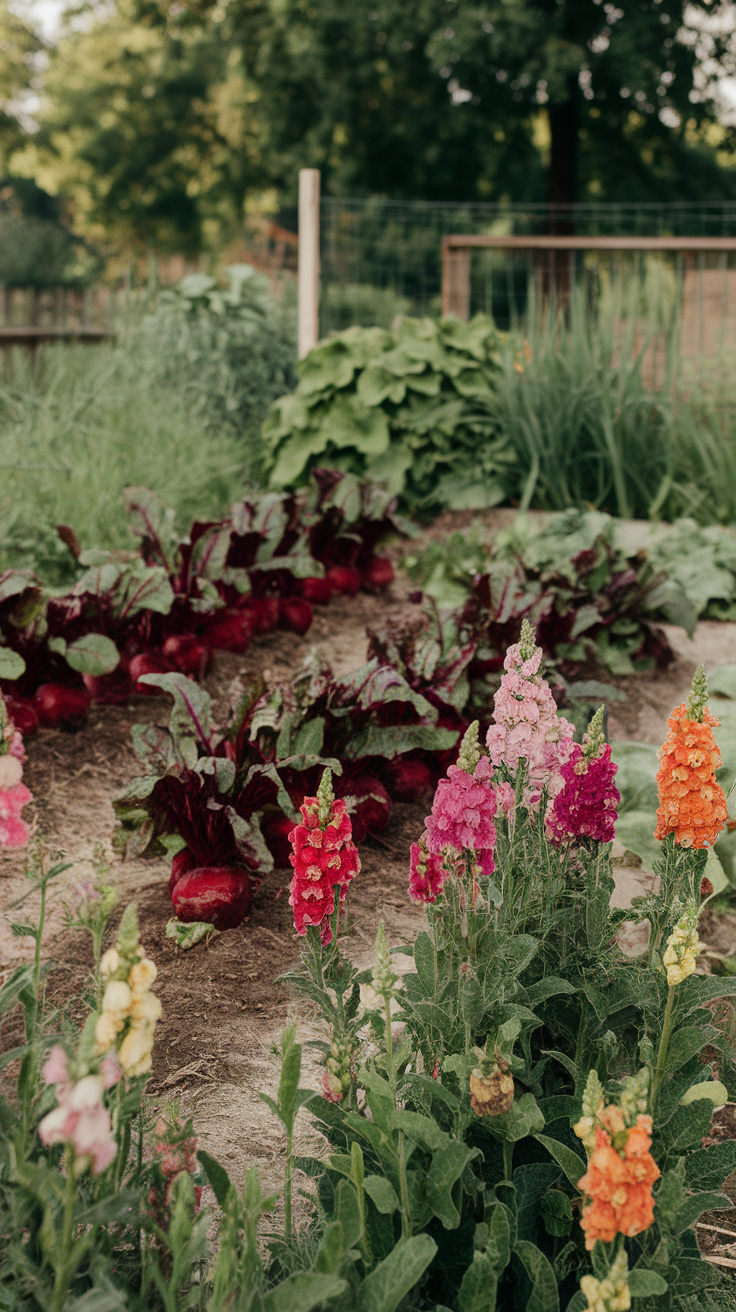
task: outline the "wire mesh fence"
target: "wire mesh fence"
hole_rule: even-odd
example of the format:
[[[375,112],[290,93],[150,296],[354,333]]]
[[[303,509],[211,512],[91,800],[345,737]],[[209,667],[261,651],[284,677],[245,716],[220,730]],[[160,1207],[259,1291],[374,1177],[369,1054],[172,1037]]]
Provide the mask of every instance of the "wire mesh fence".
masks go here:
[[[442,311],[442,238],[449,235],[512,236],[573,232],[579,237],[736,237],[736,205],[732,203],[678,203],[582,204],[565,208],[536,205],[395,202],[377,199],[350,200],[328,197],[322,201],[321,335],[353,324],[389,326],[396,314],[438,316]],[[681,351],[689,358],[712,355],[736,347],[736,255],[724,252],[606,252],[585,250],[559,257],[552,278],[543,252],[498,250],[475,250],[470,261],[468,315],[480,310],[490,314],[501,329],[524,324],[532,306],[549,311],[551,299],[564,304],[572,287],[583,288],[589,308],[612,306],[612,293],[621,313],[636,315],[643,333],[677,333]]]

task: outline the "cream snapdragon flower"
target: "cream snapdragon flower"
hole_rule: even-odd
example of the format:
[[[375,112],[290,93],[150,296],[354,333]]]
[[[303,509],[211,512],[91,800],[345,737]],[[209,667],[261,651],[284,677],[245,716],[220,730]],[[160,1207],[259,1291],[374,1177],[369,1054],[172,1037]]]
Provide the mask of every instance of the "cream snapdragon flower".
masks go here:
[[[697,955],[705,947],[700,942],[698,936],[698,908],[692,905],[684,913],[667,940],[667,946],[663,955],[663,962],[667,971],[667,981],[670,988],[678,985],[695,972]]]
[[[628,1262],[626,1253],[622,1250],[616,1258],[606,1278],[599,1280],[589,1274],[581,1278],[580,1285],[581,1291],[588,1301],[584,1312],[627,1312],[631,1307],[631,1296],[628,1281]]]

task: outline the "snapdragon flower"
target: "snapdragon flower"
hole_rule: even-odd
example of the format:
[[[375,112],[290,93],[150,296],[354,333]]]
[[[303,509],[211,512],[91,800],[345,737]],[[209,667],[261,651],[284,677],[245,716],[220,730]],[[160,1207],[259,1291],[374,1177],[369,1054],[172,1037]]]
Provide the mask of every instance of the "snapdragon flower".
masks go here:
[[[569,758],[559,769],[564,784],[551,802],[546,821],[548,838],[557,846],[575,839],[589,839],[603,844],[613,841],[620,794],[613,781],[618,767],[611,759],[611,745],[604,742],[603,729],[604,707],[596,712],[581,745],[573,744]]]
[[[488,875],[494,870],[493,851],[496,839],[496,830],[493,820],[497,806],[489,758],[481,754],[478,744],[478,721],[469,727],[463,738],[457,764],[449,767],[446,778],[439,781],[433,802],[431,815],[426,818],[426,842],[430,853],[439,856],[447,850],[460,855],[465,851],[472,851],[476,855],[481,874]]]
[[[511,778],[515,778],[520,760],[526,763],[527,779],[523,794],[523,805],[529,808],[538,807],[543,791],[551,799],[561,790],[564,781],[560,770],[572,753],[574,726],[557,712],[557,707],[548,684],[539,673],[543,652],[536,644],[535,632],[529,622],[524,619],[519,643],[510,646],[505,657],[501,685],[494,697],[494,724],[489,728],[486,739],[492,764],[497,770],[504,766]]]

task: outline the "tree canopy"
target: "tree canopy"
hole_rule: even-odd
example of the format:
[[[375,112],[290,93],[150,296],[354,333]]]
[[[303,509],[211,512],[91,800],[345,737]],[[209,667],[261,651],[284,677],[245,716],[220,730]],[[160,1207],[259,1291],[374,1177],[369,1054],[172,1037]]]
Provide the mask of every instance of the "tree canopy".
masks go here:
[[[299,166],[320,167],[325,190],[338,194],[462,201],[496,199],[527,201],[714,199],[736,196],[736,171],[731,171],[732,129],[718,125],[716,76],[730,69],[732,8],[720,0],[695,5],[673,0],[524,0],[190,0],[117,0],[73,14],[43,77],[38,133],[23,159],[42,185],[69,195],[84,228],[159,249],[195,250],[239,226],[246,196],[271,188],[282,203],[293,202]]]

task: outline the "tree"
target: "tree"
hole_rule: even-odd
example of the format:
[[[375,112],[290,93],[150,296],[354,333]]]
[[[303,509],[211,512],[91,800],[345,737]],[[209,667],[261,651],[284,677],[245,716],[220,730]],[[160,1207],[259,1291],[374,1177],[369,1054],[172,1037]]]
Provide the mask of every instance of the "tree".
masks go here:
[[[736,27],[732,5],[710,0],[698,7],[685,0],[621,0],[621,9],[611,0],[503,0],[479,5],[457,0],[446,5],[448,23],[431,37],[427,52],[435,68],[490,114],[502,99],[502,115],[529,115],[534,104],[544,107],[549,129],[548,200],[562,206],[583,198],[628,199],[703,199],[736,194],[736,177],[722,169],[702,130],[717,123],[718,77],[733,66],[732,35]]]
[[[145,246],[194,251],[238,230],[246,196],[271,187],[284,204],[294,202],[298,167],[320,167],[325,191],[346,195],[386,195],[395,199],[551,201],[560,207],[580,199],[710,199],[736,196],[736,171],[731,170],[732,131],[718,126],[716,74],[729,70],[731,9],[725,0],[704,0],[700,8],[678,0],[587,0],[187,0],[116,0],[115,8],[87,9],[87,23],[71,27],[53,55],[44,83],[37,152],[39,182],[71,195],[85,225]]]

